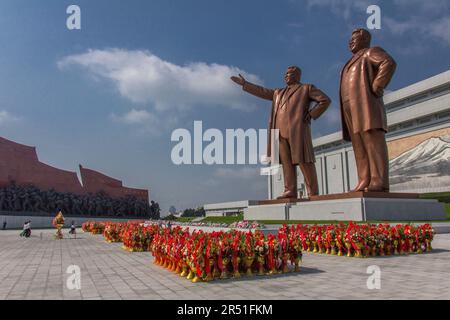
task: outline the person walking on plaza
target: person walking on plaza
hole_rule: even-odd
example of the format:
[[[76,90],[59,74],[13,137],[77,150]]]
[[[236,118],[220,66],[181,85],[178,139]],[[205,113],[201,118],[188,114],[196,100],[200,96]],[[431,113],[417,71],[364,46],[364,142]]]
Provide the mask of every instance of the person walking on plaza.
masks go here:
[[[19,235],[22,237],[24,237],[29,238],[31,235],[31,221],[26,221],[23,226],[23,230],[21,234]]]
[[[20,237],[24,237],[25,235],[27,222],[25,221],[23,225],[23,229],[21,233],[20,232]]]
[[[26,232],[25,237],[28,238],[31,236],[31,221],[29,220],[26,226]]]
[[[69,233],[70,234],[75,236],[76,238],[76,228],[75,223],[76,222],[72,221],[71,226]]]
[[[5,220],[4,219],[3,226],[3,230],[6,230],[7,225],[7,221]]]

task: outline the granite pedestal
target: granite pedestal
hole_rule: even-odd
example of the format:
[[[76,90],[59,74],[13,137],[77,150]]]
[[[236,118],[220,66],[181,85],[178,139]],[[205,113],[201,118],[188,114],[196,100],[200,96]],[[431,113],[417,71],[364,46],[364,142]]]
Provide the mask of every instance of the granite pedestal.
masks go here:
[[[419,195],[413,194],[381,193],[373,193],[355,192],[349,193],[332,195],[318,196],[307,199],[266,200],[257,202],[244,210],[244,218],[247,220],[300,220],[345,221],[437,221],[446,219],[444,205],[436,200],[430,200],[420,199]]]

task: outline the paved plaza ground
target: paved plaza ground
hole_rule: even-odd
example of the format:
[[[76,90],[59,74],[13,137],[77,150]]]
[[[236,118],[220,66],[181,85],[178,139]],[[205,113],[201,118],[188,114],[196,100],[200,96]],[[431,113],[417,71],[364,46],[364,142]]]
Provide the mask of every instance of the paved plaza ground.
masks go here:
[[[238,281],[230,280],[195,284],[153,264],[153,259],[149,253],[130,253],[121,249],[121,244],[107,244],[102,237],[79,232],[77,239],[67,239],[56,241],[52,239],[53,230],[34,231],[31,239],[18,238],[19,231],[0,231],[0,299],[190,299],[198,300],[211,299],[407,299],[450,299],[450,234],[437,235],[433,244],[434,252],[429,254],[361,259],[304,253],[302,273],[267,277],[244,278]],[[70,265],[78,265],[81,270],[81,290],[69,290],[66,285],[69,274],[65,272]],[[367,268],[372,265],[378,265],[381,270],[381,290],[368,290],[367,285],[368,276]]]

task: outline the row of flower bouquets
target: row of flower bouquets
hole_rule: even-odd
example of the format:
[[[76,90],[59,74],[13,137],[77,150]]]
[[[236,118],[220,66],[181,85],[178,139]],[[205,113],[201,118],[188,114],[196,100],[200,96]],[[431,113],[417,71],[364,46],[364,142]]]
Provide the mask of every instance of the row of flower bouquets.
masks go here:
[[[421,226],[403,225],[391,226],[387,224],[371,225],[344,224],[319,226],[311,225],[283,226],[277,234],[265,236],[261,231],[249,232],[234,231],[205,233],[201,231],[190,232],[188,228],[174,227],[170,229],[156,225],[145,225],[141,222],[117,223],[86,222],[82,227],[84,231],[96,234],[103,233],[107,242],[122,242],[125,250],[137,252],[150,251],[155,259],[155,263],[169,269],[194,282],[209,281],[216,279],[238,278],[244,274],[248,276],[259,275],[271,275],[292,272],[299,272],[303,251],[353,257],[365,257],[430,252],[434,233],[433,228],[427,224]]]

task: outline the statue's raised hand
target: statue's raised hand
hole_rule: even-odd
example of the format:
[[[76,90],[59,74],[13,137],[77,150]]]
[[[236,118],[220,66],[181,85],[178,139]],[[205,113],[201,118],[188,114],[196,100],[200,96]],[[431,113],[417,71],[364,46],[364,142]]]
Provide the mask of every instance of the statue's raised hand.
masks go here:
[[[243,86],[246,82],[245,78],[240,74],[239,73],[239,77],[234,76],[232,77],[231,78],[232,81],[239,85]]]

